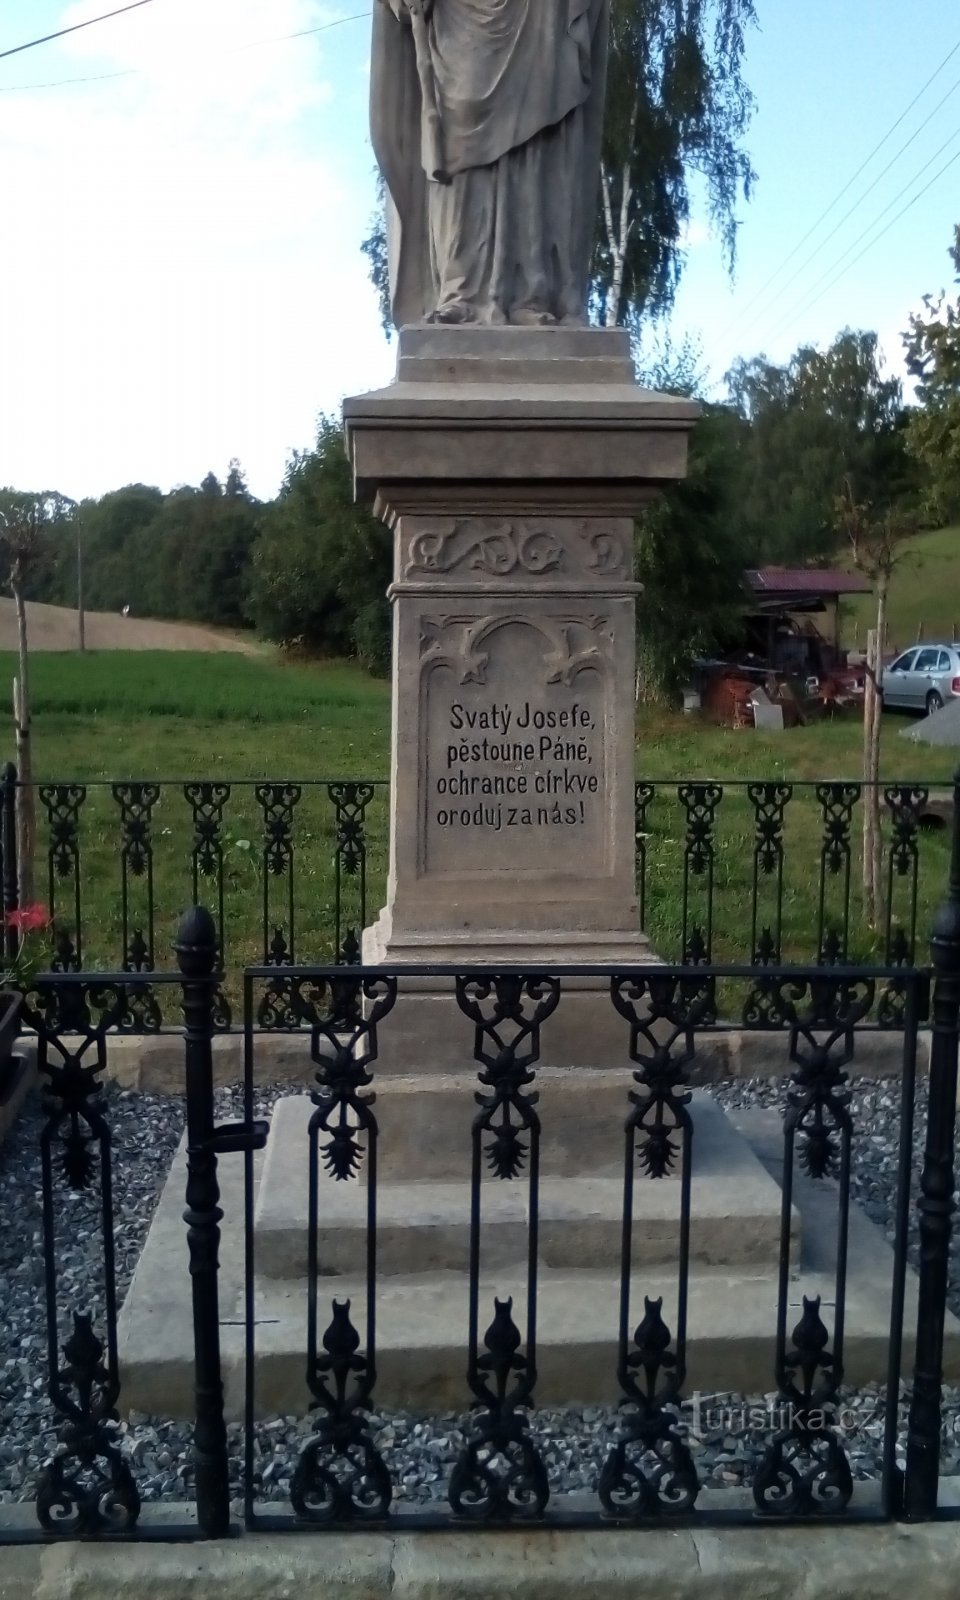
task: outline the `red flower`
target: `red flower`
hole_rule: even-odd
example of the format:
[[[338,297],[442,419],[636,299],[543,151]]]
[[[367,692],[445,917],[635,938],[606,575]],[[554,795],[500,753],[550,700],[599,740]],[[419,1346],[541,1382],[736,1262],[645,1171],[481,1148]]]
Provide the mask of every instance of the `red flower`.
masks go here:
[[[52,922],[45,904],[37,902],[17,909],[7,913],[4,920],[7,926],[15,928],[25,933],[34,930],[47,928]]]

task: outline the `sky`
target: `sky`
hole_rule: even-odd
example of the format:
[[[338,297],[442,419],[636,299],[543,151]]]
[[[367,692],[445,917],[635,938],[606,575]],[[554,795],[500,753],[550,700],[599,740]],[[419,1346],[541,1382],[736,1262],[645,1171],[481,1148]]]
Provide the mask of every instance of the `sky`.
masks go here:
[[[367,126],[370,0],[152,0],[136,10],[0,61],[0,202],[4,236],[0,304],[0,484],[86,497],[138,480],[169,489],[240,461],[255,494],[274,495],[292,450],[311,447],[318,415],[337,411],[343,396],[388,383],[394,364],[360,249],[374,207],[374,167]],[[746,142],[758,177],[753,199],[739,204],[738,260],[733,281],[699,204],[687,234],[685,271],[672,316],[650,343],[697,341],[714,395],[737,355],[786,360],[801,342],[824,346],[845,326],[876,329],[891,370],[902,372],[900,334],[924,294],[950,285],[948,246],[960,214],[960,11],[948,0],[755,0],[761,24],[749,37],[746,74],[758,105]],[[114,8],[121,0],[0,0],[0,52]]]

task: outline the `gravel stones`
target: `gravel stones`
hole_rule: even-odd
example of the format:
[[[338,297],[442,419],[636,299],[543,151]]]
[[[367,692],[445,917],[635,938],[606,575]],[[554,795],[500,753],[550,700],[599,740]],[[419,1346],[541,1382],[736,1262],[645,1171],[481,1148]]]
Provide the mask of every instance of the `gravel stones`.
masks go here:
[[[48,1394],[39,1142],[43,1121],[39,1098],[30,1100],[0,1155],[0,1500],[30,1500],[37,1474],[58,1443]],[[183,1101],[109,1087],[105,1090],[105,1116],[112,1135],[114,1178],[114,1236],[119,1297],[125,1294],[184,1125]],[[703,1483],[718,1488],[749,1485],[779,1418],[775,1391],[745,1396],[715,1396],[685,1405],[678,1420]],[[445,1501],[452,1468],[466,1441],[470,1413],[445,1412],[428,1418],[397,1411],[373,1413],[370,1427],[403,1502],[425,1506]],[[852,1081],[853,1197],[892,1239],[899,1146],[899,1086],[893,1079]],[[530,1428],[544,1459],[553,1493],[595,1490],[602,1465],[617,1436],[618,1418],[615,1409],[595,1407],[533,1412]],[[68,1310],[89,1308],[102,1317],[102,1237],[97,1190],[71,1191],[57,1182],[60,1342],[69,1335]],[[134,1413],[118,1426],[119,1443],[129,1457],[144,1501],[188,1498],[193,1490],[190,1430],[181,1423]],[[314,1418],[275,1417],[256,1424],[254,1482],[257,1499],[285,1501],[300,1452],[316,1426]],[[844,1391],[840,1421],[854,1479],[865,1482],[880,1475],[884,1404],[882,1387],[869,1385],[858,1391]],[[781,1079],[719,1083],[712,1091],[728,1110],[782,1107],[785,1085]],[[942,1471],[960,1473],[960,1389],[947,1389]],[[233,1424],[228,1430],[234,1495],[241,1493],[243,1429]],[[238,1090],[218,1091],[217,1116],[229,1121],[243,1112]],[[299,1092],[299,1084],[258,1088],[255,1115],[267,1114],[278,1093]],[[960,1237],[952,1246],[951,1308],[960,1315]],[[916,1173],[924,1135],[921,1086],[913,1136]],[[901,1404],[899,1453],[902,1460],[906,1418]],[[911,1216],[910,1253],[916,1265],[916,1227]]]

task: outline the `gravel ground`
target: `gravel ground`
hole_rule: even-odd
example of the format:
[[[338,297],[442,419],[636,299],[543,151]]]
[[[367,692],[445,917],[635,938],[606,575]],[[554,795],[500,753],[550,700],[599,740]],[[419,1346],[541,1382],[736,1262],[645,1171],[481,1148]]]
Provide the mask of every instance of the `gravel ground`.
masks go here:
[[[0,1501],[30,1499],[36,1471],[57,1446],[45,1378],[45,1331],[38,1139],[42,1123],[38,1099],[30,1101],[0,1154]],[[106,1117],[113,1133],[115,1237],[119,1296],[125,1293],[183,1128],[183,1102],[109,1088]],[[682,1422],[703,1483],[716,1487],[748,1484],[769,1436],[776,1395],[713,1397],[709,1411],[685,1408]],[[403,1500],[422,1503],[445,1499],[447,1481],[468,1424],[465,1415],[446,1413],[427,1419],[391,1411],[371,1418],[376,1439]],[[895,1082],[859,1080],[853,1084],[854,1197],[891,1238],[898,1132],[898,1094]],[[616,1433],[616,1413],[596,1407],[535,1413],[534,1426],[554,1492],[591,1489]],[[102,1306],[100,1228],[95,1194],[60,1189],[58,1216],[61,1271],[59,1305]],[[190,1492],[189,1437],[184,1424],[135,1415],[119,1429],[145,1500],[185,1497]],[[286,1497],[300,1446],[311,1431],[310,1419],[272,1418],[257,1427],[257,1492],[270,1499]],[[866,1480],[878,1475],[882,1440],[882,1389],[872,1385],[858,1392],[844,1391],[843,1422],[854,1476]],[[780,1105],[784,1085],[774,1079],[720,1084],[713,1091],[728,1109]],[[960,1473],[960,1389],[950,1389],[943,1470]],[[955,1238],[951,1306],[960,1315],[960,1238]],[[229,1427],[235,1493],[239,1488],[241,1429]],[[262,1115],[288,1085],[260,1090],[257,1112]],[[225,1117],[238,1115],[237,1094],[224,1092],[218,1110]],[[918,1116],[914,1144],[920,1150],[924,1131]]]

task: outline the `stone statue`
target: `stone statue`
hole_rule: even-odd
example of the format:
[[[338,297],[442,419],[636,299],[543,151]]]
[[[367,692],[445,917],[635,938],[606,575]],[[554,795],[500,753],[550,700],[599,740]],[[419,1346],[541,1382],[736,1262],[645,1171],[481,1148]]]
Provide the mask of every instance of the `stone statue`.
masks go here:
[[[584,323],[594,237],[609,23],[609,0],[375,0],[370,117],[373,143],[386,186],[392,308],[397,326],[421,322],[539,325]]]

